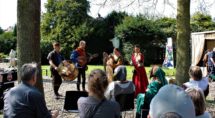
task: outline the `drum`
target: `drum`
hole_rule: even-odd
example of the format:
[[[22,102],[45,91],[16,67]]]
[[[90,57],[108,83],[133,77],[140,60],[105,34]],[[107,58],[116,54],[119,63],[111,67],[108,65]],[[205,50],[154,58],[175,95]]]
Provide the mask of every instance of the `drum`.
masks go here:
[[[60,65],[59,65],[57,70],[59,74],[64,80],[68,80],[73,81],[78,75],[78,70],[73,63],[65,62],[64,63],[60,63]]]

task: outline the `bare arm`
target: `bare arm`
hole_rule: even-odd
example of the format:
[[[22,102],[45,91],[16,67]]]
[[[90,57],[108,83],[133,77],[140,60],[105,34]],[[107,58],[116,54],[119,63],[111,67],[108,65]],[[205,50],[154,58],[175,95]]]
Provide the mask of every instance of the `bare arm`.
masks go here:
[[[215,66],[215,62],[213,58],[210,58],[211,61]]]
[[[54,68],[56,71],[57,67],[53,62],[54,61],[50,60],[49,61],[50,66]]]

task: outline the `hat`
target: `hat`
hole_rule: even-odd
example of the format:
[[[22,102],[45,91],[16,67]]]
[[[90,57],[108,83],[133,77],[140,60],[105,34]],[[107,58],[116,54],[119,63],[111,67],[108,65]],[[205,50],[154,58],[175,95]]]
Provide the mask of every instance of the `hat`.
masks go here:
[[[152,118],[158,118],[162,115],[169,112],[173,112],[178,114],[183,118],[195,118],[195,110],[194,105],[190,96],[185,93],[184,89],[176,85],[174,85],[170,84],[172,85],[167,85],[161,88],[157,94],[158,95],[155,95],[150,104],[150,109],[149,113]]]

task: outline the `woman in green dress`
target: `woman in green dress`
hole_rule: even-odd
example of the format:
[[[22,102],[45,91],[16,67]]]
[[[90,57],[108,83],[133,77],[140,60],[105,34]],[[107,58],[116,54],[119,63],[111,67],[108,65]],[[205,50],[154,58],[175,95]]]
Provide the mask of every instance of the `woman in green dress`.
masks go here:
[[[137,109],[136,118],[140,118],[142,109],[149,109],[149,106],[152,99],[157,93],[161,87],[167,84],[167,81],[165,77],[165,72],[158,66],[153,66],[151,70],[150,77],[151,79],[152,77],[152,81],[147,87],[147,89],[145,94],[138,94],[137,99],[137,103],[136,101],[137,107]],[[145,112],[144,111],[143,116],[147,116],[148,112]]]

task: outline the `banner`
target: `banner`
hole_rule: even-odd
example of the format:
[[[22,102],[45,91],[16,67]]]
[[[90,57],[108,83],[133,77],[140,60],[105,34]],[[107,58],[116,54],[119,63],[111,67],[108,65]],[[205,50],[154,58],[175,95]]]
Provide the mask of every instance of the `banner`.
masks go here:
[[[120,42],[118,38],[116,37],[115,37],[109,41],[113,42],[112,43],[114,48],[119,48],[120,44]]]
[[[163,64],[163,67],[172,68],[174,68],[173,51],[172,40],[172,38],[167,38],[167,42],[166,46],[165,57]]]

